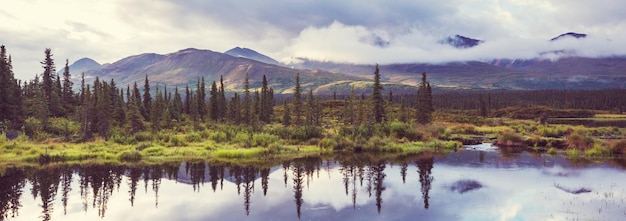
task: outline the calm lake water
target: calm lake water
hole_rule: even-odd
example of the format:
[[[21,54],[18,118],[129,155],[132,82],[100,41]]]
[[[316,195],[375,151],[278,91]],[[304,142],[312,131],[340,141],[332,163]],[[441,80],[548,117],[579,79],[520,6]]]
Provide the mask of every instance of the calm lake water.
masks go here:
[[[463,151],[443,156],[415,156],[389,160],[379,160],[373,155],[336,156],[326,159],[313,157],[261,166],[238,166],[230,164],[211,164],[202,162],[147,166],[49,166],[42,168],[7,168],[0,171],[0,220],[408,220],[626,220],[626,173],[624,160],[600,163],[572,162],[560,157],[499,150],[489,145],[471,146]]]

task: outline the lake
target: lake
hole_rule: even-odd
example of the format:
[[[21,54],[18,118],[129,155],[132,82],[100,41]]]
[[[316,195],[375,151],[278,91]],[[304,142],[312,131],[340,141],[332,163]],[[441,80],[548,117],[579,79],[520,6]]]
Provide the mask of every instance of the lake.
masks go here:
[[[463,151],[441,156],[428,155],[387,158],[369,154],[361,154],[303,158],[287,162],[267,163],[263,165],[239,165],[223,163],[189,162],[144,166],[98,165],[47,165],[43,167],[7,168],[0,169],[0,212],[4,220],[626,220],[626,173],[624,160],[613,160],[601,163],[573,162],[562,157],[511,150],[500,150],[488,144],[467,147]]]

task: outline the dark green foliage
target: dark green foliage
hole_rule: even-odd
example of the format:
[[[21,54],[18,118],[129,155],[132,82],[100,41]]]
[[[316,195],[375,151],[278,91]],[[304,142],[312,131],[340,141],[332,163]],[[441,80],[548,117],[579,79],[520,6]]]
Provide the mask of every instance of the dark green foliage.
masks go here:
[[[380,82],[380,74],[378,64],[377,64],[375,69],[374,76],[374,80],[372,96],[372,100],[374,108],[373,109],[374,119],[375,123],[380,123],[384,121],[385,113],[385,109],[384,104],[385,102],[382,93],[383,88]]]
[[[287,101],[285,100],[283,105],[284,109],[283,113],[282,122],[283,126],[285,126],[286,127],[290,125],[291,121],[291,117],[290,110],[287,104]]]
[[[146,74],[145,78],[143,96],[143,107],[142,116],[143,114],[145,120],[147,121],[151,121],[150,120],[151,112],[150,114],[152,103],[152,98],[150,94],[150,86],[148,78],[148,75]]]
[[[252,99],[250,95],[249,76],[247,72],[246,75],[244,82],[244,97],[241,109],[241,122],[246,125],[248,125],[251,123],[252,119],[253,110],[252,109]]]
[[[422,73],[422,81],[419,85],[417,96],[417,100],[416,111],[417,113],[416,118],[418,123],[423,124],[427,124],[432,122],[432,114],[434,110],[432,103],[432,91],[429,82],[426,81],[426,73]]]
[[[67,112],[66,115],[73,112],[74,104],[75,106],[74,95],[72,89],[73,82],[71,81],[71,77],[70,70],[68,64],[68,60],[66,60],[66,62],[63,74],[63,86],[61,92],[61,98],[63,109]]]
[[[294,93],[293,110],[293,124],[296,126],[301,126],[302,124],[303,112],[302,107],[302,103],[301,90],[299,73],[297,73],[296,78]]]
[[[216,82],[214,80],[211,86],[209,102],[209,109],[210,119],[217,122],[220,116],[220,105],[219,107],[220,100],[220,96],[218,91]]]
[[[273,113],[273,91],[268,85],[267,79],[265,75],[263,75],[262,85],[261,90],[261,94],[259,112],[259,120],[265,123],[270,123],[271,117]]]
[[[484,100],[482,94],[479,94],[479,112],[480,116],[485,117],[487,117],[488,114],[487,109],[487,105]]]
[[[307,141],[314,138],[321,138],[323,137],[322,130],[320,127],[308,126],[304,126],[300,127],[297,127],[292,133],[292,139],[300,141]]]
[[[7,58],[6,50],[4,44],[0,48],[0,129],[15,129],[19,128],[24,118],[22,107],[22,95],[18,81],[14,78],[14,74],[12,70],[12,66],[10,57]]]
[[[197,113],[201,121],[205,121],[204,120],[207,114],[206,97],[206,93],[205,89],[206,87],[204,77],[203,77],[198,81],[196,93],[196,105],[195,105]]]

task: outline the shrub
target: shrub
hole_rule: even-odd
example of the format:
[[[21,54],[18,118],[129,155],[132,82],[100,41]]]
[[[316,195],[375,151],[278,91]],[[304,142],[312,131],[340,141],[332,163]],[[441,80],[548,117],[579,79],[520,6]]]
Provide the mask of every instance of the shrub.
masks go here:
[[[185,140],[181,137],[177,135],[172,135],[169,140],[172,146],[185,146],[186,144]]]
[[[201,142],[202,140],[201,134],[197,132],[193,131],[195,132],[192,132],[186,135],[186,138],[185,138],[187,142]]]
[[[609,142],[608,147],[608,148],[612,153],[617,154],[625,154],[626,152],[626,139],[619,139],[621,140],[616,140]]]
[[[279,140],[279,138],[275,135],[274,135],[267,133],[254,133],[252,139],[252,146],[268,147],[269,145],[270,144],[275,142]]]
[[[39,132],[40,133],[43,132],[43,126],[42,122],[38,119],[33,117],[30,117],[26,119],[24,123],[24,130],[26,135],[32,138],[35,138]]]
[[[68,140],[73,136],[79,133],[80,127],[80,126],[77,122],[69,120],[70,119],[64,118],[50,118],[47,125],[45,125],[45,129],[50,133],[55,135],[64,137],[67,141]]]
[[[148,132],[141,132],[134,135],[135,138],[134,138],[137,142],[141,142],[150,141],[152,140],[152,135]]]
[[[232,140],[232,142],[236,143],[243,144],[247,147],[249,147],[251,144],[251,134],[247,132],[243,131],[238,131],[234,136]]]
[[[118,154],[118,156],[117,156],[119,160],[129,162],[135,162],[140,161],[142,157],[140,152],[136,150],[127,150]]]
[[[164,149],[164,148],[160,146],[157,146],[153,147],[149,147],[142,150],[141,153],[146,156],[158,156],[163,155]]]
[[[568,146],[568,147],[573,148],[583,149],[588,149],[592,147],[594,143],[593,139],[592,138],[587,136],[584,132],[579,131],[575,131],[575,132],[571,134],[566,138],[566,142]]]
[[[219,143],[223,142],[227,142],[228,141],[226,132],[221,131],[214,131],[209,135],[209,139],[213,140],[214,141]]]
[[[334,140],[336,139],[324,138],[323,139],[319,141],[318,146],[323,149],[327,149],[334,150],[338,145],[338,143]]]
[[[387,124],[385,129],[389,136],[394,136],[398,138],[406,138],[412,141],[416,141],[421,139],[423,134],[412,128],[407,123],[394,121]]]
[[[245,158],[259,156],[265,154],[269,152],[267,149],[263,148],[251,148],[247,149],[222,149],[218,150],[213,154],[217,157],[228,158]]]
[[[510,131],[506,131],[501,133],[497,136],[496,145],[507,146],[513,147],[514,146],[524,146],[524,142],[521,136],[514,132]]]
[[[292,139],[302,141],[307,141],[313,138],[321,138],[323,137],[321,128],[312,126],[302,126],[304,127],[299,127],[295,129],[292,133]]]

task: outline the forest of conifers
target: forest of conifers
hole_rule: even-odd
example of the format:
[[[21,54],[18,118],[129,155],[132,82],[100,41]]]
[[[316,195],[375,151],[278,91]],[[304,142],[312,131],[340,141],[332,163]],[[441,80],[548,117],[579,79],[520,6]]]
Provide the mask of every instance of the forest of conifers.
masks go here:
[[[52,136],[74,141],[86,141],[98,136],[106,139],[113,134],[132,134],[140,131],[170,129],[185,125],[199,127],[203,124],[230,124],[257,127],[264,124],[277,123],[287,126],[302,126],[321,127],[330,119],[346,125],[357,125],[392,121],[413,122],[424,124],[432,122],[432,114],[435,109],[442,111],[464,111],[463,114],[487,117],[507,108],[525,108],[537,106],[559,109],[603,110],[620,114],[626,107],[625,89],[600,90],[543,90],[523,91],[485,90],[479,91],[431,89],[424,73],[415,94],[395,94],[390,90],[385,91],[380,82],[380,74],[376,68],[371,93],[327,96],[316,96],[311,90],[303,97],[298,76],[294,82],[296,89],[293,95],[274,95],[273,89],[269,87],[265,75],[261,88],[249,88],[247,76],[241,93],[225,93],[223,80],[206,83],[204,78],[198,79],[198,83],[184,88],[169,88],[163,85],[151,85],[147,74],[142,85],[117,86],[114,79],[96,79],[92,82],[85,82],[84,72],[80,85],[74,85],[67,61],[61,75],[57,75],[51,49],[45,49],[45,56],[42,62],[43,72],[32,80],[22,81],[16,79],[12,70],[12,59],[2,45],[0,57],[0,129],[4,131],[15,130],[21,131],[32,139],[44,139]],[[274,113],[279,109],[281,114]]]

